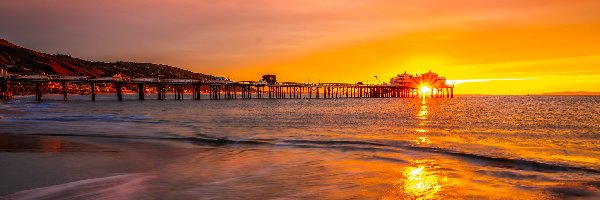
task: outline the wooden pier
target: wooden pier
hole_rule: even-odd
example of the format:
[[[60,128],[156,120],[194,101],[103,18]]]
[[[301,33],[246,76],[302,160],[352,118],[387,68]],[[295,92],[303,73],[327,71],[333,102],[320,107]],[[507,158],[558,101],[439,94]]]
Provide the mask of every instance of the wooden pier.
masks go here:
[[[11,100],[13,94],[11,88],[11,84],[29,85],[33,88],[35,99],[41,102],[49,84],[59,85],[64,101],[68,100],[69,93],[75,93],[67,88],[72,85],[89,86],[89,91],[77,91],[89,95],[94,102],[98,92],[96,88],[100,85],[113,87],[118,101],[123,101],[123,87],[137,88],[138,100],[146,100],[146,90],[151,88],[157,95],[158,100],[168,100],[167,93],[173,95],[172,100],[183,100],[185,93],[191,94],[193,100],[200,100],[203,94],[208,94],[208,99],[214,100],[227,99],[225,100],[240,99],[330,99],[343,98],[415,98],[423,95],[427,95],[433,98],[453,98],[453,86],[446,86],[432,89],[424,94],[419,88],[394,85],[367,85],[336,83],[309,84],[303,83],[283,83],[269,84],[258,82],[211,82],[196,80],[172,79],[162,80],[140,79],[86,78],[78,77],[59,77],[27,76],[23,77],[0,77],[0,100]]]

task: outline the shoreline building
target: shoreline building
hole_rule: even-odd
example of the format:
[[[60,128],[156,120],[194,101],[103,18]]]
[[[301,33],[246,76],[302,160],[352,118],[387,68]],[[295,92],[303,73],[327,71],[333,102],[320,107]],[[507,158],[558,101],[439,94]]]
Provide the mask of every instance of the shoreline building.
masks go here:
[[[276,84],[277,82],[277,80],[276,75],[266,74],[267,75],[263,75],[261,81],[262,81],[269,84]]]
[[[433,97],[442,97],[453,98],[453,93],[454,85],[447,85],[445,77],[440,77],[437,73],[433,73],[430,69],[429,72],[420,75],[418,74],[413,75],[406,73],[406,71],[402,74],[398,74],[397,76],[390,79],[390,85],[405,88],[412,90],[416,90],[423,94],[428,93]]]
[[[429,72],[419,75],[413,75],[406,73],[406,71],[402,74],[398,74],[397,76],[390,79],[390,84],[393,85],[403,86],[411,88],[419,88],[423,86],[426,86],[430,88],[438,88],[453,87],[446,84],[446,77],[440,77],[437,73],[433,73],[430,69]]]

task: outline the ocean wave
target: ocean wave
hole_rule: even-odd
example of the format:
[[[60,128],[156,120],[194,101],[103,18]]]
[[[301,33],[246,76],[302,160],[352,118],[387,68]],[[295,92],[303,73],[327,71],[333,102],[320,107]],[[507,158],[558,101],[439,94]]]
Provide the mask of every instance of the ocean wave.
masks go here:
[[[207,137],[188,137],[172,136],[166,137],[144,136],[118,135],[87,134],[83,135],[73,134],[35,134],[39,135],[64,136],[93,137],[121,138],[130,139],[144,139],[173,140],[191,142],[197,144],[216,146],[239,145],[257,145],[280,146],[302,148],[309,148],[332,149],[348,151],[352,150],[357,151],[388,152],[392,152],[401,153],[407,150],[414,151],[442,154],[471,160],[477,162],[484,162],[497,167],[524,170],[529,170],[545,172],[576,171],[595,173],[600,174],[600,170],[592,168],[555,163],[549,163],[521,158],[497,157],[493,156],[460,151],[437,147],[431,147],[415,146],[408,142],[396,141],[364,141],[342,140],[309,140],[305,139],[291,140],[265,139],[245,139],[239,140],[222,137],[223,138]]]
[[[144,183],[145,183],[155,177],[152,175],[140,173],[136,173],[132,174],[126,174],[100,178],[87,179],[73,182],[28,190],[17,192],[1,198],[0,199],[13,200],[30,200],[57,199],[135,199],[135,195],[141,193],[139,192],[145,188]]]
[[[148,123],[158,124],[163,122],[158,120],[154,120],[151,118],[144,115],[128,115],[124,116],[119,114],[98,114],[94,115],[67,115],[55,116],[51,115],[43,116],[39,115],[35,116],[19,117],[13,118],[13,120],[28,121],[45,121],[68,122],[118,122],[116,123],[123,122]]]
[[[327,141],[319,140],[284,140],[284,142],[322,145],[364,145],[373,146],[368,149],[375,151],[387,151],[394,150],[394,148],[398,148],[408,150],[444,154],[464,158],[476,161],[486,161],[498,167],[526,170],[544,171],[548,172],[559,171],[581,171],[595,173],[600,173],[600,170],[577,166],[572,166],[555,163],[547,163],[538,161],[519,158],[497,157],[480,154],[475,154],[468,152],[463,152],[444,148],[432,147],[414,146],[407,142],[396,141],[380,142],[349,141],[339,140],[331,140]],[[341,146],[345,149],[351,148],[354,146]],[[364,150],[364,147],[356,147],[356,149]]]

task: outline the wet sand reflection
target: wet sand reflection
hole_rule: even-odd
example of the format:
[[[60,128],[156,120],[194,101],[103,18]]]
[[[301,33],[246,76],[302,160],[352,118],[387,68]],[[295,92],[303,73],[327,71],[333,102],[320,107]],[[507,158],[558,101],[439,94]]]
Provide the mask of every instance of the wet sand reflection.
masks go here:
[[[66,152],[88,152],[92,151],[97,152],[97,151],[104,152],[111,152],[115,150],[113,150],[93,145],[86,144],[75,142],[68,140],[64,140],[58,137],[41,136],[31,135],[26,135],[4,134],[0,133],[0,152],[43,152],[47,153]]]
[[[23,135],[0,134],[0,152],[28,151],[37,152],[59,152],[62,150],[63,140],[56,138],[45,138]]]
[[[446,176],[440,177],[432,166],[436,162],[432,160],[417,160],[410,162],[417,166],[410,166],[404,169],[404,174],[405,178],[402,184],[404,191],[408,196],[418,199],[430,199],[435,198],[442,189],[443,186],[448,182],[448,178]]]
[[[425,159],[419,160],[411,160],[409,165],[402,170],[402,177],[394,183],[394,188],[382,199],[437,199],[444,196],[445,192],[444,191],[446,187],[450,185],[449,177],[437,169],[439,168],[435,160]]]

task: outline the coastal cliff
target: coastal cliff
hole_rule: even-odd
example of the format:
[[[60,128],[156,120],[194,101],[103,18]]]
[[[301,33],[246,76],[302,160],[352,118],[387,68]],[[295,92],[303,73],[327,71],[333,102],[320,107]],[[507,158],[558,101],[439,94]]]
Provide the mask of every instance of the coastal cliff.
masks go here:
[[[14,44],[4,39],[0,39],[0,68],[7,70],[9,73],[30,74],[41,74],[67,76],[109,77],[119,73],[124,76],[136,78],[147,77],[175,78],[190,79],[213,79],[215,76],[192,72],[188,70],[161,64],[128,62],[119,61],[113,62],[109,62],[89,61],[62,54],[48,54],[25,48]]]

